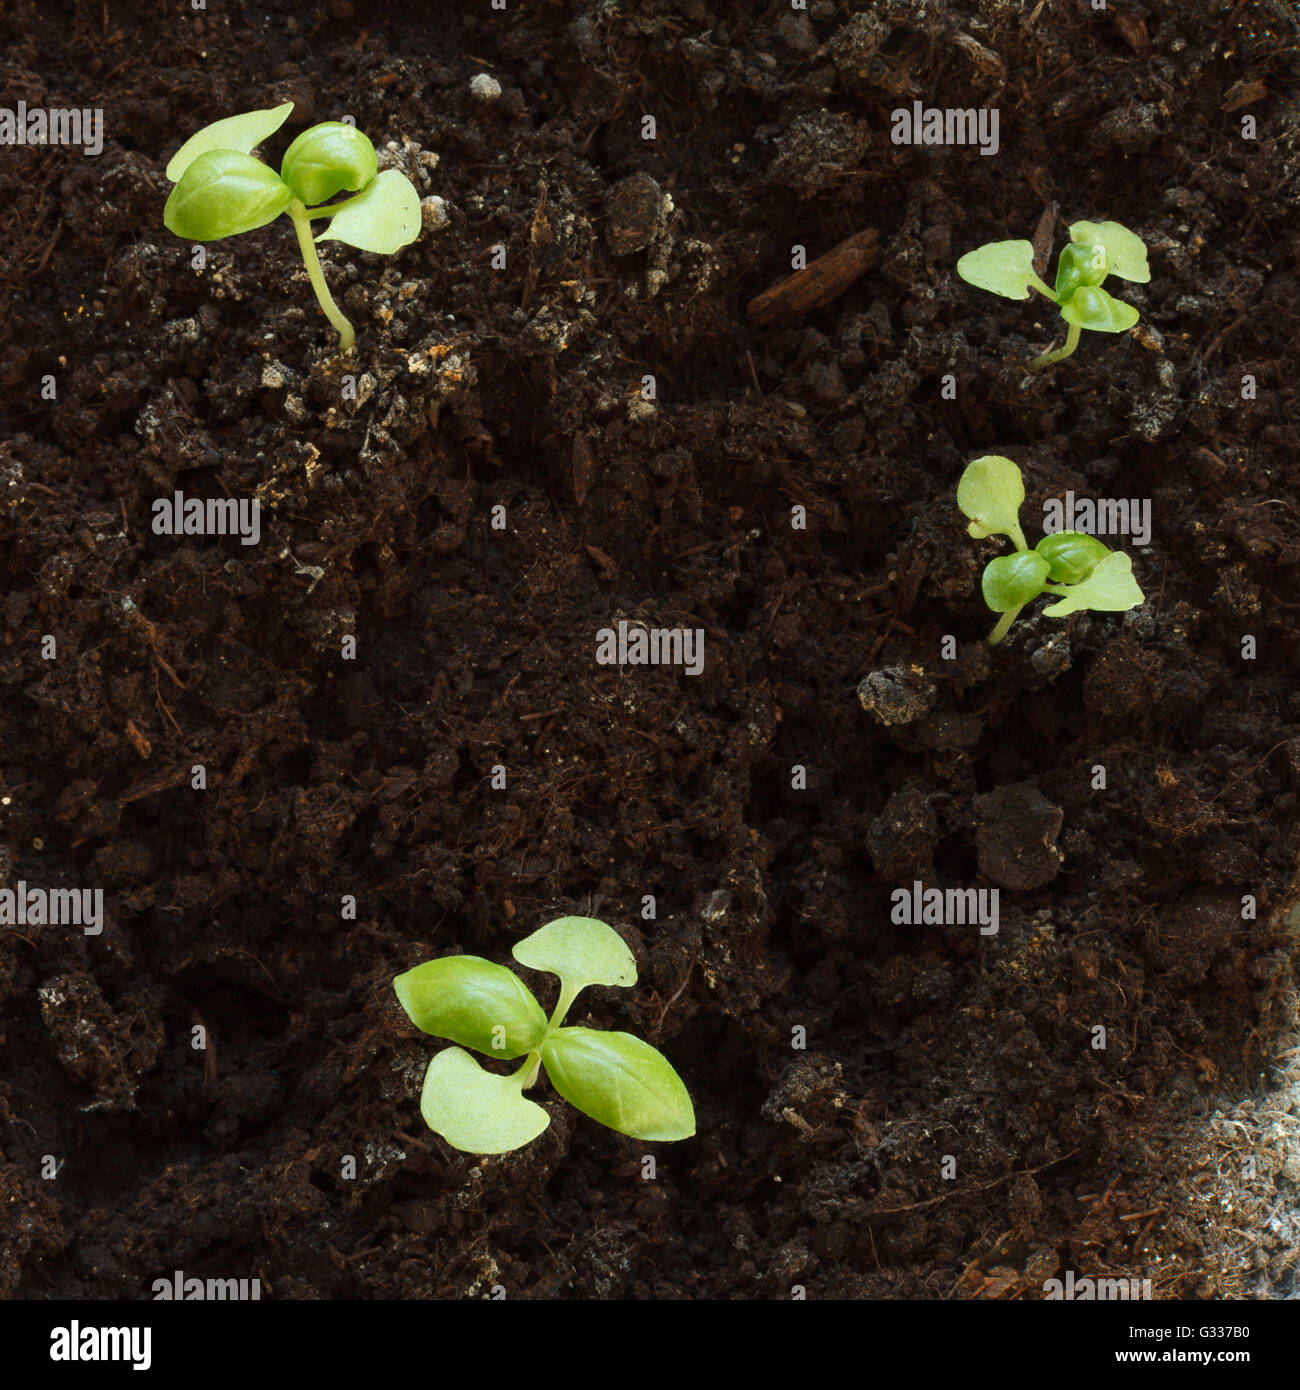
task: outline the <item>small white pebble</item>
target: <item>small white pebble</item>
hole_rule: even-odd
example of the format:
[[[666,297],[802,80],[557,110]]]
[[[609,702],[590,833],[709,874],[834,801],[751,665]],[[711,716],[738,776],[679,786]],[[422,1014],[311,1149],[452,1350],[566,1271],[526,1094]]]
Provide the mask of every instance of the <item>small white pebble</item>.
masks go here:
[[[424,230],[432,232],[447,226],[450,220],[447,201],[438,195],[424,198],[421,202],[422,221]]]
[[[496,101],[501,95],[502,89],[500,84],[496,79],[485,73],[481,73],[472,78],[470,88],[472,95],[479,100],[488,103]]]

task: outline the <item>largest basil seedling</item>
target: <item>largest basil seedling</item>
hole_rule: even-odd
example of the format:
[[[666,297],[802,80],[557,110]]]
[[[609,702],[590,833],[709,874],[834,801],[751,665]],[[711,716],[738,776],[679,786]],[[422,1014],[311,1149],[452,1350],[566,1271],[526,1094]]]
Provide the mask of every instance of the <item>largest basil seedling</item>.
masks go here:
[[[1000,643],[1025,604],[1044,593],[1059,600],[1043,610],[1045,616],[1065,616],[1079,610],[1126,611],[1144,602],[1144,596],[1133,576],[1130,556],[1112,550],[1090,534],[1068,531],[1046,535],[1030,551],[1019,523],[1019,508],[1026,496],[1021,471],[1013,461],[1001,456],[984,456],[969,463],[957,485],[958,508],[971,520],[967,532],[976,539],[1005,534],[1013,543],[1016,552],[989,560],[982,575],[982,593],[989,608],[1002,615],[988,637],[989,645]]]
[[[695,1134],[694,1108],[683,1082],[661,1052],[628,1033],[561,1026],[580,989],[592,984],[629,986],[637,980],[635,961],[623,940],[605,923],[588,917],[566,917],[552,921],[513,946],[513,956],[523,966],[557,975],[562,988],[550,1019],[527,986],[510,970],[478,956],[451,956],[427,962],[395,978],[394,988],[400,1003],[418,1028],[502,1060],[524,1059],[511,1075],[488,1072],[460,1045],[437,1052],[426,1070],[420,1108],[426,1123],[456,1149],[474,1153],[501,1153],[520,1148],[538,1136],[551,1122],[546,1110],[522,1094],[536,1083],[543,1064],[554,1090],[585,1114],[620,1133],[652,1141],[676,1141]]]
[[[1150,276],[1145,245],[1135,234],[1117,222],[1094,223],[1083,221],[1070,225],[1070,244],[1063,248],[1058,263],[1053,291],[1033,271],[1033,245],[1025,239],[989,243],[959,258],[956,273],[968,283],[1003,297],[1027,301],[1031,287],[1057,305],[1069,329],[1064,346],[1035,358],[1030,364],[1035,370],[1067,358],[1076,350],[1083,329],[1112,333],[1126,332],[1140,320],[1137,309],[1113,297],[1100,287],[1109,274],[1134,283],[1149,283]]]
[[[203,128],[186,142],[167,165],[166,175],[175,185],[164,208],[164,225],[178,236],[191,241],[213,241],[257,229],[285,213],[293,223],[309,279],[322,310],[338,332],[342,351],[350,350],[355,340],[354,328],[335,304],[324,278],[311,230],[311,221],[328,220],[328,227],[315,241],[338,240],[363,250],[389,255],[416,239],[422,225],[419,197],[411,182],[397,170],[378,171],[373,143],[355,127],[341,122],[323,122],[302,132],[286,150],[279,175],[249,153],[283,125],[294,105],[290,103],[225,118]],[[326,206],[326,201],[344,190],[356,196]]]

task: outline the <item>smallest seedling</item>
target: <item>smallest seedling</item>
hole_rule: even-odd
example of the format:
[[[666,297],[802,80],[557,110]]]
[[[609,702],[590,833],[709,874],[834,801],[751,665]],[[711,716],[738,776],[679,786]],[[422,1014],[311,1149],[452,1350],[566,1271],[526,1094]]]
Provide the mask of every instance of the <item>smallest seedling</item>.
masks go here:
[[[1109,274],[1138,284],[1151,281],[1146,249],[1141,239],[1118,222],[1080,222],[1070,225],[1070,244],[1064,247],[1058,260],[1054,289],[1049,288],[1036,274],[1033,267],[1034,248],[1029,240],[1009,240],[986,244],[960,257],[956,271],[964,281],[1005,298],[1028,300],[1030,287],[1056,304],[1069,330],[1063,347],[1035,357],[1029,365],[1036,370],[1071,356],[1077,347],[1084,329],[1110,333],[1125,332],[1139,322],[1139,311],[1100,288]]]
[[[561,1026],[579,990],[592,984],[629,986],[637,980],[635,960],[623,939],[601,920],[574,916],[553,920],[516,944],[512,955],[524,966],[560,977],[559,999],[549,1020],[529,988],[510,969],[473,955],[452,956],[429,961],[395,978],[393,989],[416,1027],[502,1060],[524,1059],[509,1076],[489,1072],[459,1045],[437,1053],[428,1066],[421,1095],[421,1112],[428,1126],[458,1150],[480,1154],[509,1152],[531,1142],[550,1125],[549,1112],[522,1094],[536,1083],[543,1065],[553,1088],[579,1110],[613,1130],[641,1139],[666,1142],[688,1138],[695,1133],[695,1116],[687,1088],[665,1057],[652,1046],[629,1033]]]
[[[991,646],[1001,642],[1024,606],[1040,595],[1056,596],[1059,601],[1043,610],[1045,616],[1066,616],[1077,611],[1126,611],[1144,602],[1144,596],[1133,576],[1131,559],[1126,553],[1114,552],[1094,536],[1069,530],[1044,536],[1031,551],[1019,525],[1019,508],[1026,496],[1021,471],[1013,461],[1001,456],[984,456],[968,464],[957,486],[958,507],[970,519],[969,534],[977,540],[991,535],[1006,535],[1015,545],[1015,553],[990,559],[983,572],[981,590],[989,609],[1002,615],[987,639]]]

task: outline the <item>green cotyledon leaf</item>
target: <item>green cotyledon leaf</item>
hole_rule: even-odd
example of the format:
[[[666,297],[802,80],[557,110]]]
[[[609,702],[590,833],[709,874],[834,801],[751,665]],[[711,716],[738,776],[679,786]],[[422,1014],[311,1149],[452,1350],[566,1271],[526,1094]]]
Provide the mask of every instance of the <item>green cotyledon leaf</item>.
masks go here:
[[[1038,279],[1033,266],[1034,251],[1031,242],[1023,239],[989,243],[963,255],[959,260],[956,267],[959,277],[977,287],[1009,299],[1024,300],[1030,297],[1029,284]]]
[[[1041,593],[1049,572],[1049,561],[1036,552],[1027,550],[992,559],[985,568],[981,581],[982,595],[991,611],[1002,612],[1020,608]]]
[[[164,209],[164,225],[184,240],[203,242],[225,238],[264,226],[282,214],[293,194],[272,170],[249,155],[229,150],[207,150],[192,161],[169,196]]]
[[[551,1119],[545,1109],[522,1095],[520,1076],[498,1076],[481,1067],[469,1053],[455,1046],[439,1052],[430,1062],[421,1092],[421,1112],[426,1124],[459,1151],[482,1154],[510,1152],[532,1141],[547,1128]]]
[[[507,1060],[522,1056],[538,1046],[546,1030],[546,1015],[528,987],[511,970],[475,955],[449,956],[426,962],[396,977],[393,984],[400,1003],[416,1026],[428,1034],[444,1037],[490,1056]]]
[[[1076,584],[1090,575],[1100,561],[1111,553],[1109,547],[1091,535],[1073,531],[1064,531],[1043,536],[1033,549],[1049,563],[1049,579],[1058,583]]]
[[[202,154],[215,150],[222,150],[248,154],[284,124],[295,104],[291,101],[273,108],[257,110],[221,119],[204,127],[186,141],[168,163],[165,173],[170,182],[177,183],[190,165]]]
[[[305,130],[291,143],[282,160],[280,176],[306,206],[323,203],[340,191],[365,189],[377,175],[377,155],[371,139],[353,126],[342,122],[328,121]]]
[[[389,169],[378,174],[355,198],[348,200],[331,219],[326,230],[316,237],[317,241],[338,240],[362,250],[390,255],[417,238],[423,225],[419,196],[410,181],[397,170]]]
[[[1103,288],[1085,285],[1077,288],[1061,306],[1061,316],[1070,324],[1093,331],[1113,333],[1125,332],[1139,321],[1140,315],[1135,308],[1110,296]]]
[[[1103,282],[1107,274],[1107,262],[1105,248],[1097,245],[1071,243],[1064,247],[1058,259],[1057,272],[1054,287],[1058,302],[1062,304],[1081,286],[1096,286]]]
[[[1113,221],[1098,223],[1081,221],[1070,225],[1071,242],[1101,246],[1106,250],[1107,272],[1134,283],[1148,283],[1151,279],[1146,246],[1139,237],[1121,224]]]
[[[1025,496],[1022,474],[1018,466],[1011,460],[1002,456],[985,456],[971,462],[963,472],[957,488],[958,507],[971,521],[967,532],[974,538],[980,539],[996,534],[1008,535],[1020,550],[1027,548],[1018,520],[1018,513]]]
[[[555,1091],[584,1113],[613,1130],[641,1139],[666,1142],[688,1138],[696,1132],[694,1109],[684,1083],[661,1052],[633,1035],[621,1032],[568,1027],[554,1030],[541,1046],[542,1060]]]
[[[511,951],[515,959],[526,967],[558,975],[570,996],[588,985],[630,986],[637,981],[635,960],[629,947],[612,927],[597,919],[569,915],[552,921],[518,942]]]
[[[1059,600],[1042,611],[1047,616],[1066,616],[1077,611],[1126,611],[1141,604],[1145,598],[1132,573],[1131,556],[1121,552],[1113,552],[1099,561],[1088,577],[1064,590],[1050,590],[1051,595]]]

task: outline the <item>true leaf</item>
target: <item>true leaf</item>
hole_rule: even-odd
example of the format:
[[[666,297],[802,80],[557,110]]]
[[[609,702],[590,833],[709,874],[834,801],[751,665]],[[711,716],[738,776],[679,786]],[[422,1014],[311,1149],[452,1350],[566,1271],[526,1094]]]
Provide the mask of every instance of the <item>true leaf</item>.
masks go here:
[[[290,101],[277,107],[253,111],[221,119],[203,128],[187,140],[168,163],[165,173],[169,181],[177,183],[188,168],[200,155],[212,150],[224,150],[247,154],[282,125],[292,111],[294,103]]]
[[[1087,577],[1101,560],[1111,553],[1105,544],[1088,534],[1072,531],[1065,531],[1046,535],[1036,544],[1035,549],[1049,564],[1048,579],[1060,583],[1074,584]]]
[[[1081,221],[1070,226],[1071,242],[1104,246],[1109,273],[1135,283],[1148,283],[1150,278],[1146,246],[1139,237],[1121,224],[1111,221],[1100,223]]]
[[[957,487],[958,508],[971,520],[967,533],[978,539],[995,534],[1004,534],[1012,538],[1019,550],[1026,547],[1017,516],[1025,495],[1021,471],[1013,461],[1001,456],[984,456],[970,463],[964,471]]]
[[[981,584],[983,596],[989,608],[996,612],[1005,612],[1024,605],[1041,593],[1049,572],[1049,562],[1035,551],[1027,550],[996,558],[988,563],[982,576]]]
[[[1103,283],[1107,273],[1106,249],[1100,245],[1084,244],[1070,244],[1063,248],[1058,260],[1054,289],[1059,303],[1063,303],[1081,286],[1095,286]]]
[[[635,959],[624,941],[609,925],[597,919],[570,916],[554,920],[518,942],[512,949],[513,957],[526,967],[558,975],[566,991],[571,994],[588,985],[631,986],[637,979]]]
[[[984,245],[962,256],[957,263],[957,273],[964,281],[1003,297],[1021,300],[1030,298],[1028,285],[1038,279],[1033,266],[1033,245],[1027,240],[1008,240]]]
[[[1110,296],[1105,290],[1098,287],[1080,286],[1061,307],[1062,317],[1070,324],[1089,330],[1113,333],[1125,332],[1139,321],[1140,315],[1135,308]]]
[[[329,121],[317,125],[301,133],[290,145],[283,158],[280,174],[299,199],[308,206],[321,203],[343,190],[362,190],[376,178],[377,156],[372,142],[363,132],[343,122]]]
[[[175,234],[189,241],[210,241],[249,231],[270,223],[285,210],[293,194],[272,169],[247,154],[229,150],[207,150],[192,160],[169,196],[164,209],[164,224]]]
[[[1099,562],[1088,577],[1065,591],[1049,591],[1060,600],[1042,611],[1048,616],[1066,616],[1077,611],[1126,611],[1144,602],[1144,596],[1132,574],[1131,556],[1121,552],[1112,552]]]
[[[538,1046],[545,1032],[546,1015],[528,987],[509,969],[477,956],[461,955],[428,961],[395,978],[393,986],[400,1003],[418,1028],[500,1059],[517,1058]]]
[[[326,231],[317,236],[316,241],[338,240],[363,250],[389,255],[415,240],[421,230],[422,218],[419,196],[410,181],[397,170],[389,169],[380,173],[354,198],[348,201],[332,218]]]
[[[542,1045],[542,1057],[548,1076],[557,1092],[585,1114],[616,1131],[641,1139],[667,1142],[687,1138],[695,1133],[695,1113],[684,1083],[661,1052],[631,1034],[571,1027],[554,1030]]]
[[[427,1125],[458,1150],[479,1154],[509,1152],[530,1142],[546,1129],[551,1120],[545,1108],[523,1097],[518,1076],[499,1076],[484,1070],[470,1054],[455,1046],[437,1053],[427,1068],[421,1096],[421,1113]]]

